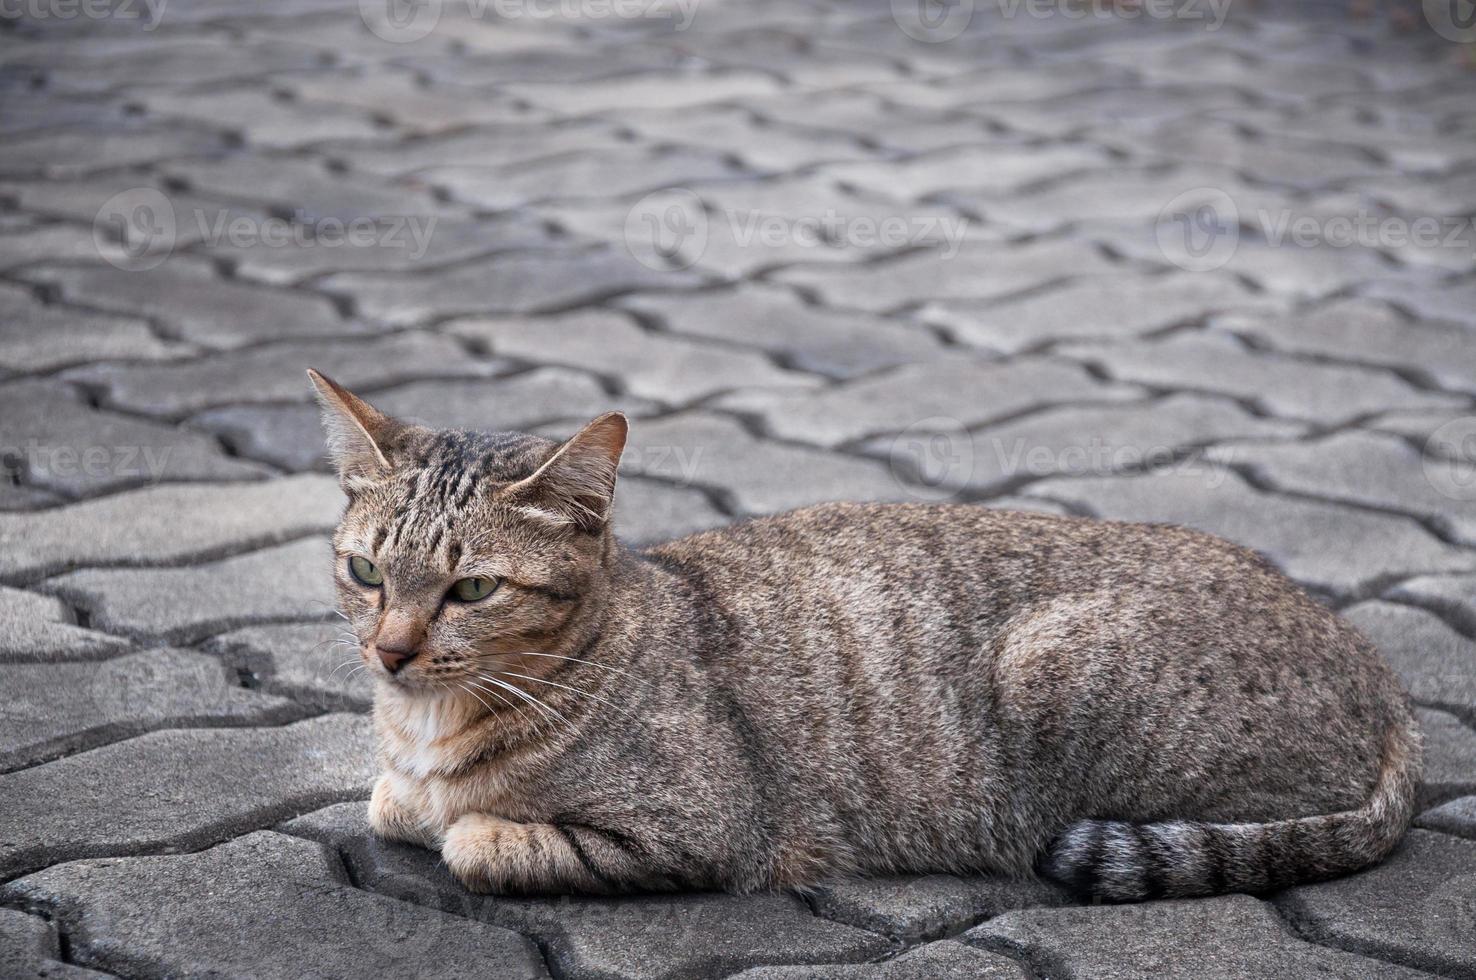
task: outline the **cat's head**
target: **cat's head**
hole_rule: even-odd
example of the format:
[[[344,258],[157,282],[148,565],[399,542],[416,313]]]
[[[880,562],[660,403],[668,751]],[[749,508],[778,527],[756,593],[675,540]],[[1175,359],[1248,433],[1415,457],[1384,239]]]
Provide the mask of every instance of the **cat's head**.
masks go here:
[[[435,430],[392,419],[316,371],[308,371],[321,403],[330,454],[349,502],[334,537],[337,594],[369,672],[401,692],[433,694],[457,691],[491,701],[489,672],[544,674],[559,663],[551,654],[581,628],[604,600],[606,566],[615,550],[610,524],[618,463],[628,434],[626,418],[618,413],[603,414],[563,444],[527,434]]]

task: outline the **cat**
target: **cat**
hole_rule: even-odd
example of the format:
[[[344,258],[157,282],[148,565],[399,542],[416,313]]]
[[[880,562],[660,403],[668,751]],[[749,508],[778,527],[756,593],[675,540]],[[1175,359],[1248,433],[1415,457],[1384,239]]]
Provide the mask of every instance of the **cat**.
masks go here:
[[[911,873],[1044,874],[1086,897],[1117,901],[1272,889],[1350,872],[1382,859],[1410,823],[1422,743],[1400,684],[1364,638],[1251,551],[1195,530],[948,505],[832,503],[742,523],[637,552],[621,545],[610,530],[616,478],[629,424],[618,412],[599,416],[563,444],[526,434],[437,431],[391,419],[319,373],[312,372],[347,507],[334,538],[339,598],[376,685],[374,716],[382,774],[371,793],[369,820],[377,835],[438,850],[452,873],[472,891],[502,893],[803,889],[840,877]]]

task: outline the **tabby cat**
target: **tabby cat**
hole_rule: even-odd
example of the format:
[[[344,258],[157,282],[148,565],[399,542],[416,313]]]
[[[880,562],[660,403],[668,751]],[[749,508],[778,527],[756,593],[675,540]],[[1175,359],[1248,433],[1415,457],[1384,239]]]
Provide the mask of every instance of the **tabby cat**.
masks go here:
[[[1124,900],[1272,889],[1349,872],[1383,858],[1410,822],[1421,743],[1402,688],[1365,639],[1250,551],[1197,531],[954,506],[830,504],[756,520],[637,552],[621,546],[609,527],[618,466],[628,431],[622,414],[604,414],[563,444],[526,434],[438,431],[393,420],[323,376],[312,372],[348,505],[335,537],[338,594],[377,687],[375,714],[382,770],[369,814],[377,834],[438,849],[452,872],[473,891],[541,893],[713,888],[739,891],[806,886],[841,876],[936,872],[1042,873],[1088,896]]]

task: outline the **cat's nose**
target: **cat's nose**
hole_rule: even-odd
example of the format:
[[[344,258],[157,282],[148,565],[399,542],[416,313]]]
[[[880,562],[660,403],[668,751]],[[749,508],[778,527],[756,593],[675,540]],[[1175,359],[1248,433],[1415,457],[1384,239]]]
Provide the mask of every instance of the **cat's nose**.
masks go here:
[[[419,652],[417,648],[411,645],[398,645],[382,643],[377,643],[376,650],[378,657],[385,668],[392,674],[396,673],[407,663],[414,659]]]

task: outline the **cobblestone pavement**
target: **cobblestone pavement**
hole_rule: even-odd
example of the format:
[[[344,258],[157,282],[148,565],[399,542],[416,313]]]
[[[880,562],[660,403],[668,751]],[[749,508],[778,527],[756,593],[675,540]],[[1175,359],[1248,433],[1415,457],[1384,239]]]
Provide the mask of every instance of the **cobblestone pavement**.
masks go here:
[[[1189,0],[1098,8],[1030,0],[924,5],[832,0],[508,0],[386,8],[380,0],[24,0],[0,11],[0,862],[0,975],[27,976],[770,978],[1476,976],[1476,80],[1450,27],[1354,20],[1343,11]],[[442,424],[561,432],[610,407],[634,419],[617,520],[637,543],[828,499],[942,500],[1197,525],[1256,547],[1372,634],[1420,703],[1430,749],[1419,827],[1385,865],[1345,880],[1261,897],[1073,908],[1050,886],[939,876],[837,885],[811,894],[497,901],[464,894],[429,853],[376,843],[366,832],[368,688],[335,648],[325,536],[340,509],[302,369],[313,364],[397,413]]]

